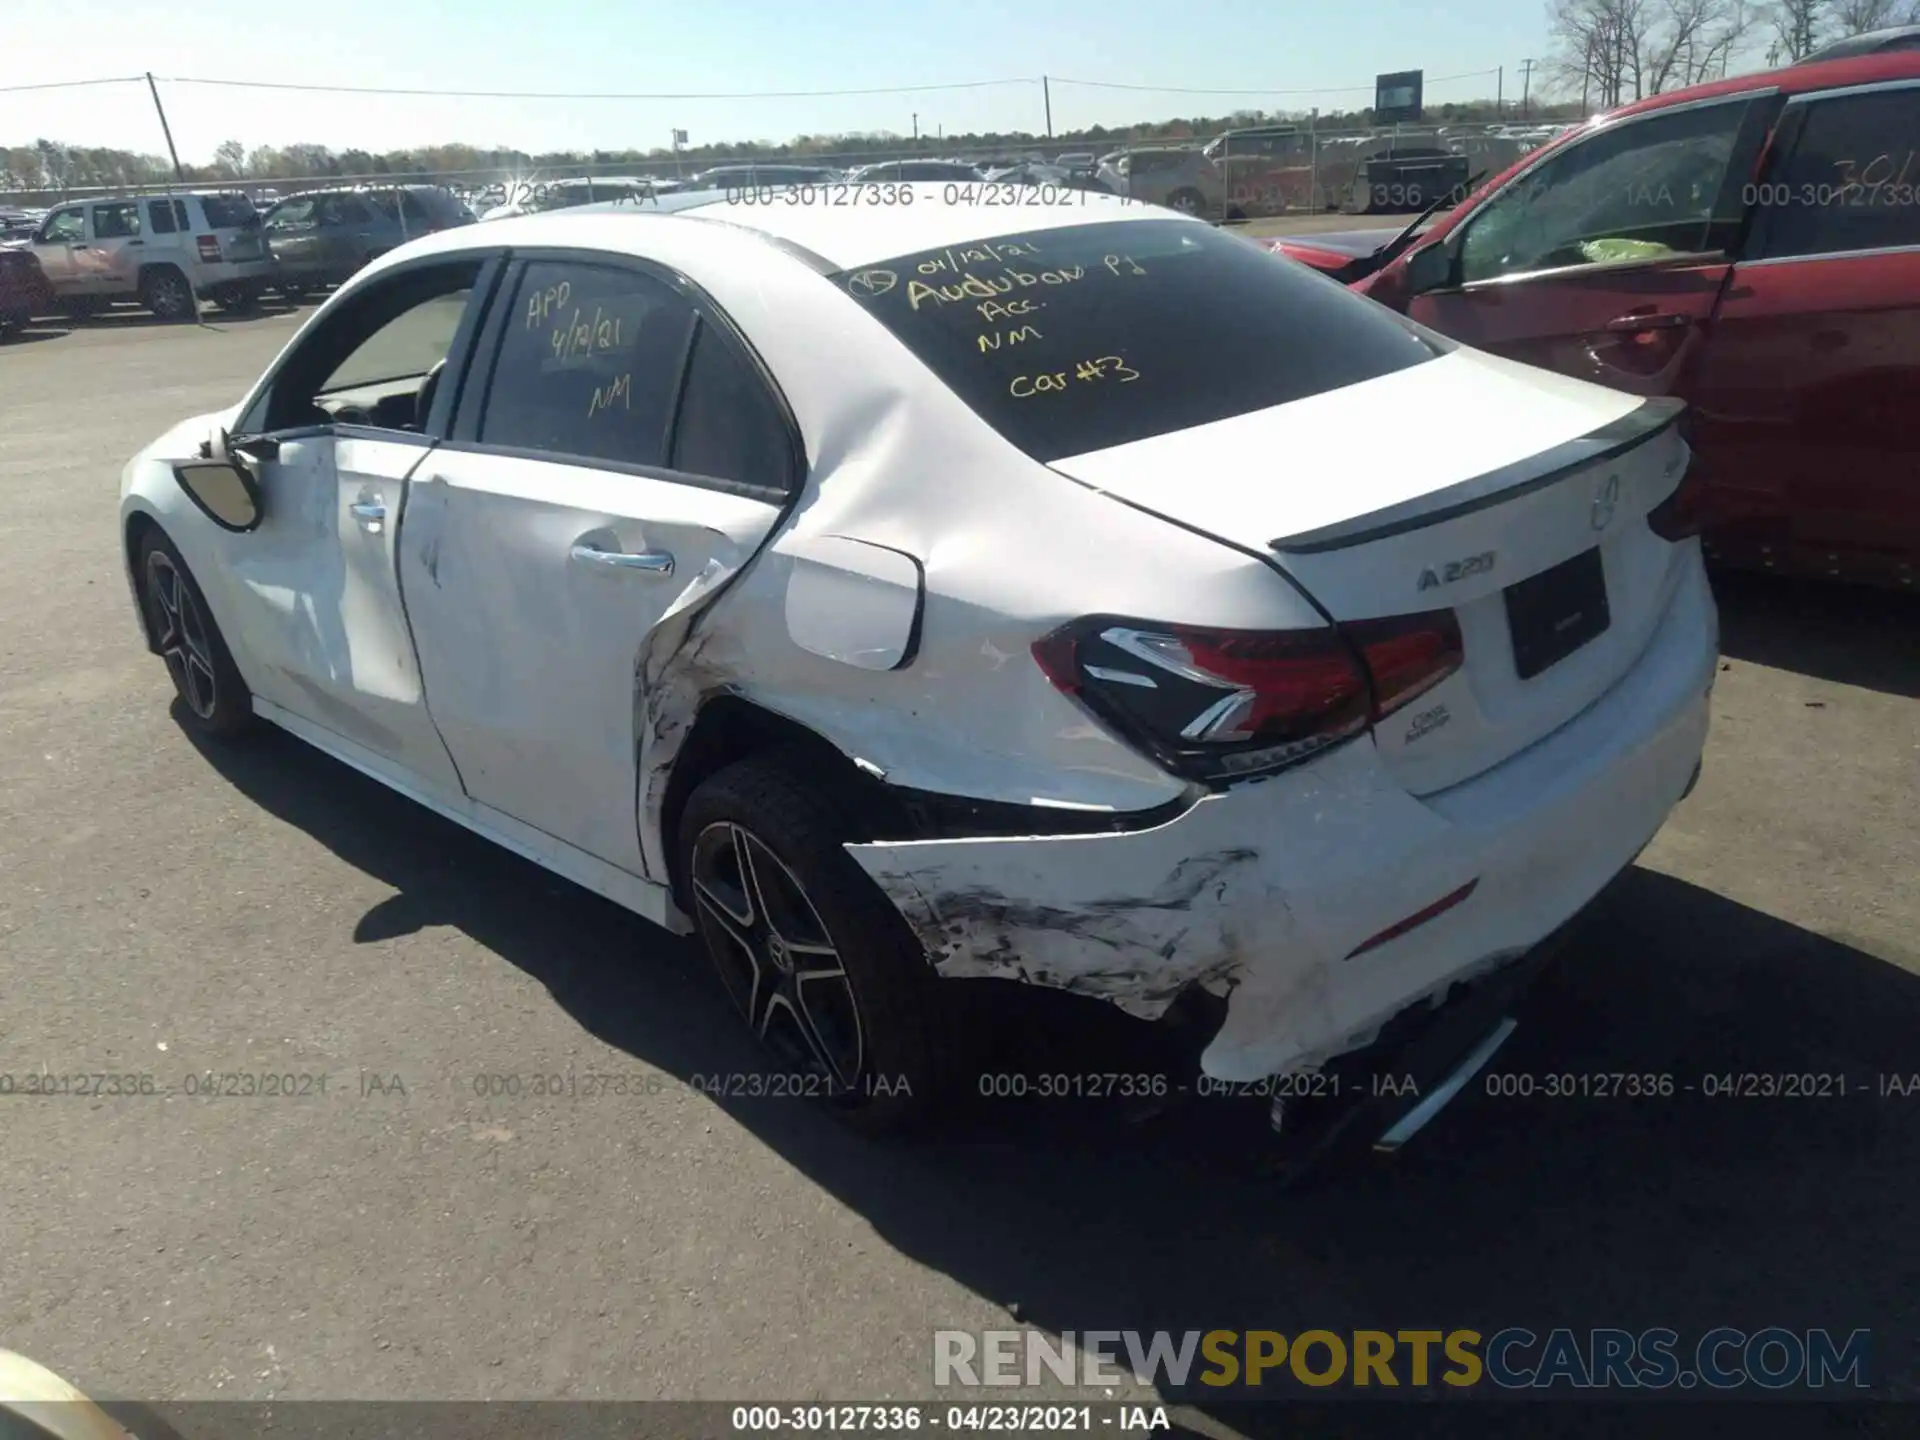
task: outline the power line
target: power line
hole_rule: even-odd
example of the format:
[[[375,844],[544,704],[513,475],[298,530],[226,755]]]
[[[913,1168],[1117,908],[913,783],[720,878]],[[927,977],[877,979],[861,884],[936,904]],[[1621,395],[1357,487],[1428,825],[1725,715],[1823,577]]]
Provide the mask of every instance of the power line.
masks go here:
[[[775,99],[886,95],[977,89],[1013,85],[1039,85],[1040,77],[1023,77],[942,84],[815,90],[736,92],[660,92],[656,93],[475,91],[414,88],[365,87],[172,76],[162,76],[166,83],[285,91],[450,98],[667,101]]]
[[[469,90],[310,84],[189,76],[160,76],[166,83],[269,91],[436,98],[602,101],[683,101],[824,98],[915,94],[1043,84],[1041,76],[1017,77],[936,84],[810,90],[726,92],[554,92]],[[1055,83],[1089,88],[1140,93],[1225,96],[1303,96],[1372,93],[1372,85],[1297,88],[1243,87],[1234,88],[1162,86],[1055,77]],[[0,94],[140,82],[147,77],[138,75],[0,86]],[[1432,78],[1425,83],[1433,85],[1494,75],[1493,69]]]
[[[145,77],[141,75],[119,77],[111,77],[53,82],[42,82],[12,85],[0,85],[0,93],[9,93],[128,83],[141,83]]]

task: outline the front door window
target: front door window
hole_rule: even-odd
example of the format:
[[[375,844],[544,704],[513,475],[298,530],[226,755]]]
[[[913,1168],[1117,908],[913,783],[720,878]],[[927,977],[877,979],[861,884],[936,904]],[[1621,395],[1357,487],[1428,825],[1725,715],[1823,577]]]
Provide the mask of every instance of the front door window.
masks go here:
[[[1726,195],[1728,171],[1749,102],[1735,101],[1683,109],[1602,129],[1547,160],[1509,186],[1468,221],[1460,253],[1460,279],[1467,284],[1540,271],[1716,252],[1728,244],[1741,214],[1741,195]]]

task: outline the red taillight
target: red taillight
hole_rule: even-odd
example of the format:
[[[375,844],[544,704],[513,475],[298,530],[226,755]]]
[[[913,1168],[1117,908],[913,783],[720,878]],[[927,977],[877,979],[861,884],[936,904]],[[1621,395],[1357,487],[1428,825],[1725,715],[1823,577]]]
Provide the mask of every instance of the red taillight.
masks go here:
[[[219,239],[213,235],[200,235],[195,238],[199,257],[203,261],[217,263],[223,259]]]
[[[1647,523],[1652,532],[1671,543],[1700,534],[1706,517],[1706,499],[1705,488],[1696,471],[1690,468],[1672,493],[1647,513]]]
[[[1067,624],[1033,645],[1034,657],[1053,684],[1177,773],[1202,780],[1224,780],[1274,771],[1355,735],[1449,675],[1461,664],[1461,638],[1450,611],[1342,626],[1278,632],[1224,630],[1095,617]]]
[[[1463,659],[1463,644],[1456,617],[1450,609],[1381,620],[1348,623],[1342,627],[1358,648],[1374,682],[1374,720],[1384,718],[1457,671]]]

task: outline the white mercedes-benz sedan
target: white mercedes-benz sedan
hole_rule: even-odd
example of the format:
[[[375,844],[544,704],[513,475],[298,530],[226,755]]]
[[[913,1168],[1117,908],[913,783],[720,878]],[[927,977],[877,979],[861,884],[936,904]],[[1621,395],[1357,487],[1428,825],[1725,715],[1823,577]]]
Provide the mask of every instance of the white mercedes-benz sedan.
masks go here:
[[[1211,1017],[1201,1069],[1219,1082],[1304,1074],[1369,1043],[1388,1022],[1538,947],[1637,856],[1694,782],[1707,729],[1718,642],[1677,408],[1476,353],[1207,223],[1105,195],[986,186],[836,185],[512,219],[421,238],[366,267],[317,311],[234,409],[181,422],[125,467],[120,532],[145,640],[170,670],[184,723],[226,737],[262,719],[528,858],[663,925],[694,932],[753,1032],[835,1106],[875,1129],[920,1116],[959,1070],[953,991],[982,976],[1099,997],[1151,1019],[1188,997]]]

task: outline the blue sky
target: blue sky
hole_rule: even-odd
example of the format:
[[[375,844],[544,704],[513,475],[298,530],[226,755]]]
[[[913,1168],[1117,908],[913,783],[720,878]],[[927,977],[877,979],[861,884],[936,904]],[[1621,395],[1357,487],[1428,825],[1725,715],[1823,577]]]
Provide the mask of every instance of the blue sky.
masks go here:
[[[1333,108],[1366,102],[1376,72],[1422,67],[1431,78],[1506,68],[1507,96],[1518,96],[1521,61],[1545,49],[1546,0],[1371,0],[1365,4],[1300,3],[1296,0],[941,0],[922,6],[895,0],[690,0],[673,6],[634,0],[324,0],[308,5],[259,0],[6,0],[0,64],[0,143],[21,144],[40,137],[161,152],[164,144],[144,84],[5,94],[6,85],[154,72],[183,158],[203,163],[222,139],[277,145],[302,141],[377,149],[456,140],[537,150],[663,146],[676,126],[700,140],[783,139],[802,133],[911,129],[916,110],[922,132],[1026,128],[1045,133],[1040,86],[1018,84],[912,94],[745,100],[513,100],[311,94],[166,83],[173,76],[495,91],[661,93],[866,89],[1050,75],[1125,85],[1248,89],[1244,96],[1135,92],[1053,83],[1055,128],[1255,108]],[[1429,102],[1492,95],[1494,75],[1428,86]]]

